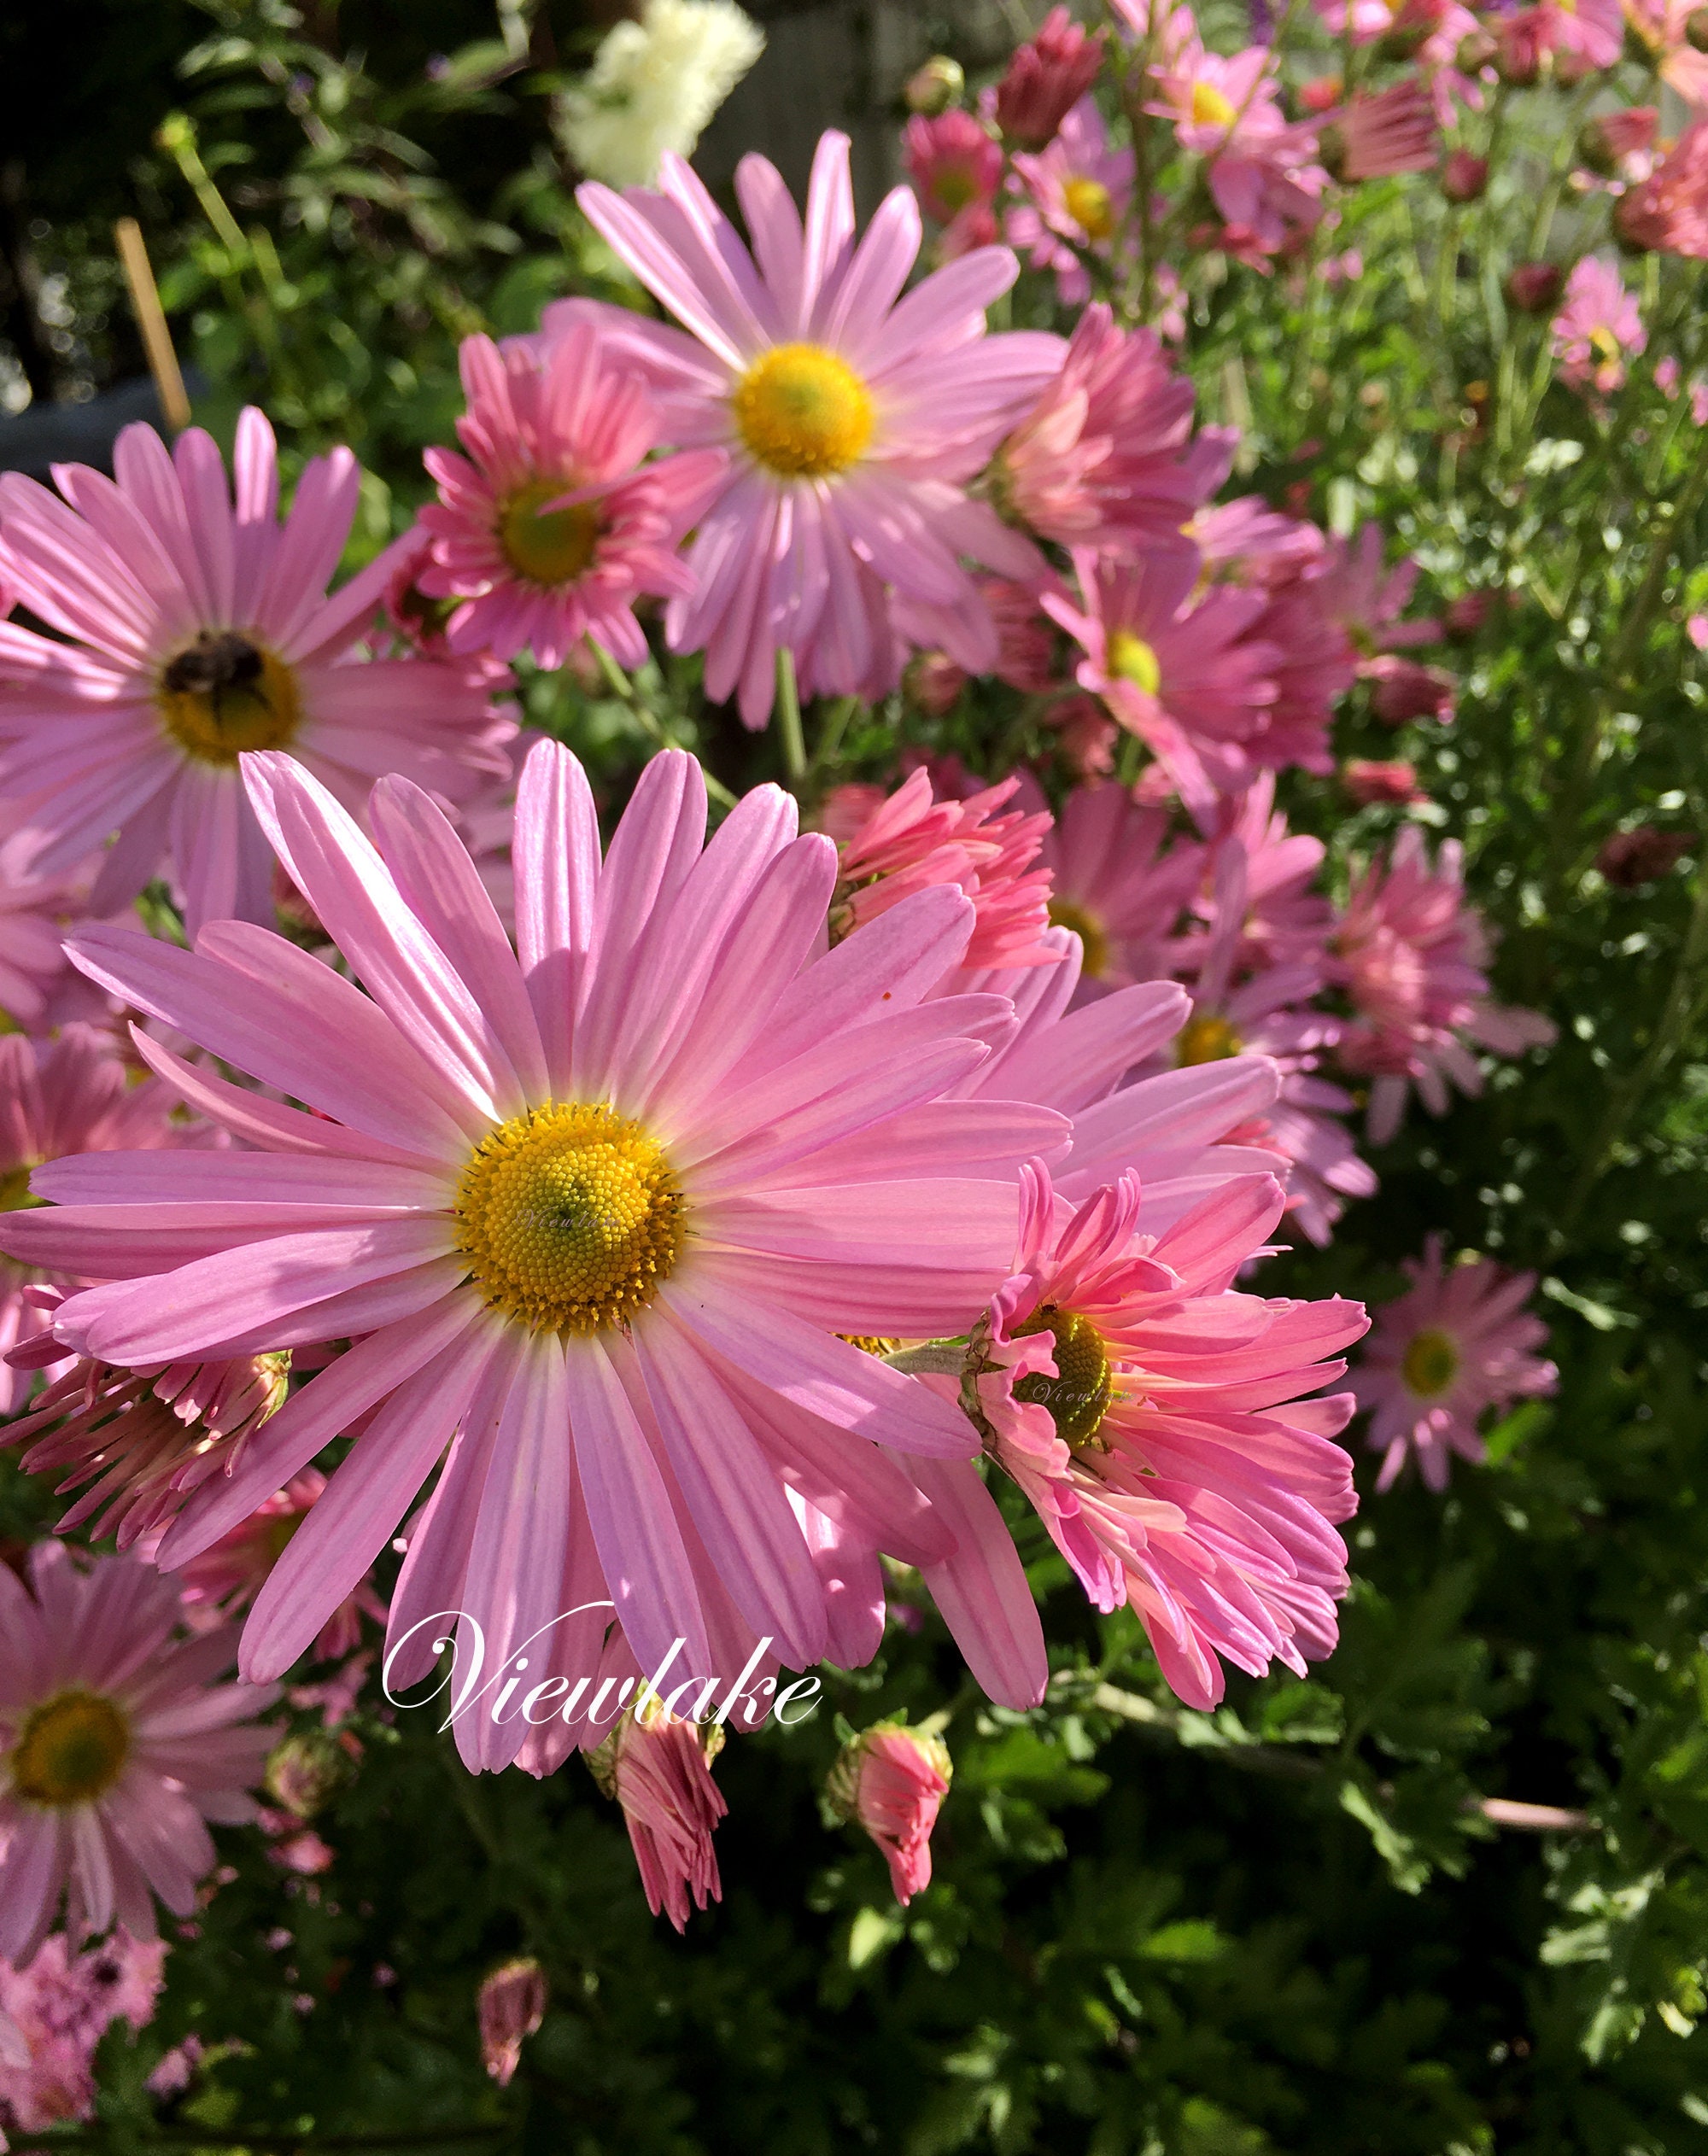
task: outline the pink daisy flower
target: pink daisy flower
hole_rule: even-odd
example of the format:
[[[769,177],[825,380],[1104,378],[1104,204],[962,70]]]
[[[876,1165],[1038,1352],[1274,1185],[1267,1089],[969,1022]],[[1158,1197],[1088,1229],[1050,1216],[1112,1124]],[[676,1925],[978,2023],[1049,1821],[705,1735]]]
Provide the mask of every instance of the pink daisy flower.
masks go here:
[[[1361,657],[1439,640],[1442,626],[1436,618],[1402,620],[1419,574],[1418,563],[1406,556],[1390,569],[1385,564],[1385,538],[1379,526],[1371,522],[1347,539],[1325,537],[1321,564],[1310,580],[1328,615],[1337,623]]]
[[[108,2027],[122,2019],[135,2034],[151,2020],[162,1982],[166,1948],[158,1939],[137,1941],[121,1926],[98,1944],[78,1954],[62,1932],[51,1934],[24,1970],[0,1960],[0,2128],[34,2136],[61,2124],[93,2118],[97,2095],[94,2065],[97,2047]]]
[[[1253,45],[1228,59],[1208,51],[1195,41],[1151,77],[1160,96],[1148,109],[1173,121],[1180,148],[1205,158],[1209,195],[1229,230],[1221,242],[1236,252],[1272,255],[1319,220],[1328,175],[1317,159],[1318,121],[1289,125],[1280,107],[1272,54],[1266,45]]]
[[[443,630],[448,650],[512,658],[526,648],[543,669],[556,670],[588,635],[631,669],[644,663],[648,646],[632,609],[637,596],[685,596],[694,582],[674,550],[702,503],[725,476],[725,459],[715,451],[685,453],[648,466],[642,461],[657,443],[657,421],[646,386],[612,363],[594,322],[582,320],[541,353],[474,336],[459,347],[459,368],[469,409],[456,426],[467,455],[434,447],[424,453],[440,498],[420,511],[419,526],[432,535],[431,558],[415,579],[426,597],[459,601]]]
[[[1446,1111],[1450,1082],[1471,1096],[1482,1090],[1483,1079],[1472,1044],[1509,1057],[1553,1042],[1553,1023],[1534,1011],[1495,1004],[1488,996],[1488,936],[1480,918],[1464,896],[1462,850],[1456,841],[1444,842],[1432,863],[1421,831],[1413,824],[1396,838],[1385,864],[1374,863],[1355,879],[1334,938],[1336,976],[1346,990],[1354,1011],[1336,1051],[1344,1068],[1370,1078],[1369,1134],[1373,1142],[1383,1142],[1397,1131],[1413,1084],[1432,1114]]]
[[[1158,1234],[1146,1231],[1138,1176],[1127,1175],[1072,1208],[1057,1201],[1048,1171],[1036,1163],[1023,1174],[1021,1236],[1015,1271],[993,1301],[981,1334],[987,1367],[977,1385],[995,1458],[1015,1476],[1097,1607],[1137,1610],[1168,1683],[1190,1706],[1208,1709],[1224,1695],[1223,1659],[1258,1675],[1277,1661],[1297,1674],[1333,1650],[1337,1602],[1348,1586],[1344,1550],[1333,1528],[1356,1509],[1348,1455],[1332,1440],[1353,1410],[1350,1396],[1305,1399],[1345,1370],[1332,1356],[1366,1329],[1360,1305],[1268,1300],[1230,1291],[1239,1266],[1260,1252],[1284,1202],[1272,1178],[1242,1177]]]
[[[904,1907],[931,1883],[930,1838],[954,1772],[950,1755],[941,1738],[890,1721],[862,1732],[843,1749],[828,1781],[827,1792],[832,1808],[864,1830],[886,1858],[897,1901]]]
[[[1251,634],[1266,604],[1262,595],[1215,587],[1195,599],[1201,560],[1195,549],[1185,544],[1123,560],[1075,551],[1073,563],[1085,611],[1055,594],[1044,593],[1041,604],[1086,652],[1075,676],[1081,687],[1102,697],[1117,722],[1146,744],[1189,806],[1208,808],[1217,792],[1249,785],[1256,767],[1255,747],[1276,693],[1273,675],[1282,652]]]
[[[231,1662],[234,1641],[223,1633],[178,1645],[178,1598],[172,1586],[132,1557],[104,1557],[80,1566],[64,1544],[49,1541],[31,1551],[27,1584],[0,1565],[0,1955],[20,1966],[34,1956],[66,1896],[67,1931],[102,1932],[116,1920],[139,1939],[155,1935],[152,1894],[180,1917],[194,1909],[196,1888],[216,1861],[204,1820],[234,1824],[254,1816],[246,1790],[259,1779],[272,1734],[252,1719],[272,1703],[274,1691],[212,1681]]]
[[[184,1565],[179,1579],[187,1622],[200,1631],[236,1617],[253,1603],[280,1557],[326,1489],[326,1478],[316,1469],[306,1467],[246,1519]],[[341,1660],[360,1646],[362,1616],[383,1627],[389,1612],[366,1574],[329,1616],[312,1646],[312,1658],[319,1661]],[[235,1472],[235,1455],[225,1471]]]
[[[1331,115],[1321,137],[1324,161],[1337,178],[1351,184],[1372,178],[1433,169],[1440,150],[1434,106],[1419,79],[1409,76],[1377,93],[1359,92]]]
[[[956,107],[937,116],[914,115],[903,132],[903,158],[926,214],[941,225],[949,225],[970,207],[994,203],[1003,167],[1003,149],[974,114]]]
[[[938,614],[940,632],[928,639],[973,674],[986,671],[996,652],[996,634],[962,557],[1027,581],[1040,573],[1036,552],[964,488],[1062,358],[1059,340],[1032,332],[987,336],[985,308],[1012,284],[1018,266],[1005,248],[975,249],[901,296],[922,239],[918,205],[905,187],[891,192],[857,248],[847,137],[827,132],[815,158],[804,228],[775,168],[757,155],[743,159],[735,183],[754,246],[751,255],[687,166],[667,156],[658,193],[584,184],[576,197],[594,225],[691,335],[628,318],[620,333],[658,393],[662,434],[681,448],[721,447],[730,458],[728,481],[702,517],[687,558],[695,593],[671,603],[665,625],[673,650],[706,650],[705,692],[713,702],[737,694],[745,722],[763,727],[772,706],[778,649],[791,650],[802,693],[886,694],[899,676],[900,651],[888,609],[892,585]]]
[[[1253,641],[1272,647],[1280,657],[1271,670],[1275,698],[1264,714],[1262,727],[1250,753],[1271,769],[1295,765],[1321,774],[1332,768],[1330,735],[1335,703],[1354,683],[1358,671],[1355,655],[1343,631],[1325,605],[1313,579],[1296,580],[1273,592],[1249,631]]]
[[[678,1933],[685,1932],[691,1896],[700,1910],[721,1897],[721,1882],[711,1838],[728,1807],[712,1777],[710,1762],[722,1743],[724,1731],[715,1724],[703,1731],[692,1722],[656,1709],[649,1714],[625,1714],[607,1742],[588,1758],[600,1788],[622,1805],[651,1914],[666,1913]]]
[[[487,677],[460,666],[418,659],[360,661],[358,651],[392,572],[385,555],[329,599],[325,592],[356,511],[360,472],[348,449],[309,462],[281,526],[274,435],[262,413],[249,406],[237,422],[235,507],[217,447],[201,429],[185,429],[171,453],[150,427],[128,426],[115,444],[114,481],[84,465],[57,469],[62,500],[19,474],[0,475],[0,552],[5,576],[57,638],[0,622],[0,681],[7,690],[0,735],[0,794],[25,805],[15,846],[30,874],[57,876],[116,837],[91,894],[90,912],[104,916],[141,891],[165,857],[191,932],[209,918],[272,919],[268,849],[243,796],[237,761],[245,749],[287,748],[345,800],[358,801],[381,773],[398,770],[456,800],[494,768],[512,725],[489,710]]]
[[[1032,39],[1018,47],[995,94],[995,118],[1005,138],[1023,150],[1039,151],[1051,143],[1069,112],[1085,96],[1100,72],[1104,51],[1102,34],[1087,32],[1073,21],[1065,5],[1053,7]]]
[[[1063,305],[1080,307],[1091,295],[1090,278],[1081,258],[1086,254],[1110,261],[1128,221],[1135,172],[1132,149],[1112,142],[1096,101],[1086,96],[1071,110],[1049,147],[1038,154],[1019,154],[1012,160],[1014,172],[1027,198],[1006,215],[1006,235],[1011,245],[1027,253],[1032,268],[1054,272]]]
[[[1708,119],[1695,120],[1685,129],[1652,174],[1622,196],[1612,214],[1617,237],[1630,247],[1674,253],[1692,260],[1708,260]]]
[[[0,1224],[0,1244],[22,1259],[126,1277],[71,1298],[55,1323],[67,1346],[130,1365],[358,1339],[258,1431],[237,1472],[196,1492],[161,1546],[168,1566],[207,1550],[363,1417],[369,1420],[257,1596],[243,1638],[246,1674],[286,1669],[366,1574],[443,1457],[444,1470],[410,1538],[389,1627],[395,1647],[422,1612],[467,1611],[494,1668],[564,1611],[606,1601],[649,1671],[682,1639],[687,1669],[722,1668],[707,1645],[727,1607],[801,1668],[824,1652],[827,1593],[788,1495],[869,1523],[880,1546],[942,1546],[880,1446],[952,1457],[969,1447],[965,1422],[915,1382],[834,1336],[956,1333],[999,1274],[1016,1159],[1066,1135],[1050,1111],[980,1101],[956,1110],[952,1142],[918,1136],[920,1112],[985,1058],[1013,1016],[1002,997],[921,999],[964,955],[974,909],[958,888],[927,889],[823,951],[837,857],[827,838],[795,835],[794,805],[775,787],[749,793],[706,847],[705,781],[693,758],[669,751],[648,765],[602,863],[592,795],[575,759],[542,743],[526,763],[516,813],[517,955],[443,814],[407,780],[384,780],[370,804],[374,841],[290,757],[255,757],[245,768],[255,808],[289,872],[368,994],[272,933],[242,924],[210,926],[193,954],[111,930],[81,938],[78,961],[132,1003],[315,1113],[278,1106],[196,1069],[140,1035],[138,1052],[252,1151],[176,1155],[166,1177],[147,1155],[58,1165],[39,1178],[56,1207]],[[529,1725],[465,1715],[456,1727],[471,1765],[509,1764]],[[584,1643],[555,1635],[538,1677],[585,1675]],[[431,1667],[430,1628],[407,1640],[396,1682],[413,1683]]]
[[[1522,1310],[1535,1285],[1535,1273],[1514,1273],[1484,1258],[1443,1267],[1442,1236],[1430,1236],[1421,1260],[1401,1261],[1413,1286],[1379,1310],[1370,1340],[1350,1381],[1360,1408],[1371,1415],[1367,1442],[1384,1453],[1377,1487],[1388,1489],[1412,1454],[1430,1490],[1445,1489],[1454,1452],[1476,1464],[1486,1456],[1477,1423],[1487,1408],[1503,1411],[1517,1399],[1551,1395],[1558,1388],[1556,1366],[1535,1354],[1548,1337],[1543,1322]]]
[[[1647,345],[1637,298],[1625,285],[1616,264],[1595,256],[1586,256],[1575,266],[1566,283],[1564,302],[1552,325],[1553,343],[1562,380],[1573,388],[1592,389],[1603,397],[1618,390],[1626,378],[1625,355],[1640,355]]]
[[[81,883],[70,878],[47,879],[9,874],[6,866],[10,849],[0,848],[0,1012],[24,1032],[45,1031],[55,1024],[68,980],[76,981],[63,952],[63,936],[69,924],[87,914]]]
[[[1173,938],[1183,911],[1196,889],[1203,868],[1203,848],[1190,842],[1169,844],[1169,817],[1159,809],[1139,806],[1121,786],[1103,785],[1077,789],[1068,796],[1050,834],[1044,842],[1041,858],[1051,878],[1050,920],[1079,940],[1081,996],[1101,995],[1122,985],[1165,978],[1175,970]]]
[[[1499,32],[1507,67],[1518,77],[1534,74],[1541,60],[1550,53],[1567,56],[1594,69],[1609,67],[1618,59],[1623,41],[1623,16],[1619,0],[1543,0],[1541,4],[1522,9],[1499,23]]]

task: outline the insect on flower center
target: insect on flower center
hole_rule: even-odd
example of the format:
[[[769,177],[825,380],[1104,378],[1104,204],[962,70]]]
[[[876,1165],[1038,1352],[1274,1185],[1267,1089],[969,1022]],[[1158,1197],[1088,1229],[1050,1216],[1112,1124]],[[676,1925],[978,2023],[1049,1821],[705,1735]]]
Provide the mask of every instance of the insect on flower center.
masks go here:
[[[1243,1044],[1236,1030],[1225,1018],[1210,1013],[1193,1017],[1182,1030],[1177,1040],[1177,1062],[1181,1066],[1197,1066],[1240,1055]]]
[[[544,506],[572,489],[570,479],[545,477],[533,481],[503,500],[499,511],[497,536],[501,552],[518,576],[539,584],[553,587],[574,581],[589,567],[596,552],[601,525],[597,503],[583,503],[551,511]]]
[[[1044,1405],[1050,1415],[1058,1436],[1071,1446],[1080,1447],[1094,1443],[1114,1395],[1113,1375],[1103,1338],[1088,1318],[1066,1310],[1047,1310],[1017,1329],[1022,1336],[1047,1329],[1053,1335],[1057,1375],[1053,1379],[1039,1372],[1023,1378],[1014,1386],[1014,1398],[1021,1403]]]
[[[295,674],[278,655],[238,631],[205,631],[162,667],[155,698],[171,739],[196,761],[220,767],[234,767],[243,752],[287,746],[297,731],[301,714]]]
[[[1091,240],[1104,241],[1111,236],[1115,221],[1114,206],[1108,188],[1095,179],[1082,176],[1069,179],[1063,186],[1063,202],[1069,215]]]
[[[737,384],[731,403],[742,440],[756,460],[773,471],[791,477],[818,478],[836,475],[859,460],[869,443],[875,422],[872,400],[862,378],[837,354],[810,343],[777,346],[753,365]]]
[[[1079,938],[1082,947],[1081,977],[1091,980],[1102,978],[1108,964],[1109,951],[1108,934],[1097,917],[1077,901],[1053,895],[1048,903],[1048,915],[1052,925],[1073,931]]]
[[[110,1788],[121,1774],[130,1751],[130,1729],[126,1719],[112,1700],[75,1688],[56,1695],[35,1709],[26,1721],[9,1762],[13,1795],[23,1801],[44,1807],[61,1808],[92,1802]]]
[[[1114,677],[1133,684],[1147,695],[1155,695],[1160,687],[1161,668],[1155,651],[1148,642],[1129,631],[1115,630],[1108,639],[1106,661],[1108,672]]]
[[[677,1262],[684,1232],[681,1194],[664,1150],[642,1126],[603,1104],[548,1103],[520,1115],[490,1133],[475,1150],[462,1176],[455,1207],[460,1250],[488,1304],[531,1328],[585,1334],[625,1323],[651,1301]]]
[[[1402,1359],[1401,1370],[1405,1383],[1414,1394],[1426,1398],[1436,1396],[1447,1390],[1457,1373],[1460,1359],[1456,1344],[1448,1334],[1436,1329],[1424,1329],[1415,1335],[1407,1346]]]
[[[1224,128],[1231,126],[1237,118],[1237,109],[1223,93],[1209,83],[1199,82],[1194,84],[1191,93],[1191,120],[1194,124]]]

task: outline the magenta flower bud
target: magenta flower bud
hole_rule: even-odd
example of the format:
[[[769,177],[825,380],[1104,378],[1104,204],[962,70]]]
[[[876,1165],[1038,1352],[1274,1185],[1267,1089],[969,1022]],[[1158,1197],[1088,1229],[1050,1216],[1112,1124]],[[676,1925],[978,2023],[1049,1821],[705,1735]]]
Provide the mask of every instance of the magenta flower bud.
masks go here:
[[[1455,204],[1466,204],[1480,199],[1486,190],[1489,171],[1488,161],[1460,149],[1449,152],[1441,168],[1439,184],[1445,199]]]
[[[308,1820],[352,1779],[351,1756],[334,1736],[319,1730],[286,1738],[268,1757],[266,1772],[266,1787],[275,1802],[299,1820]]]
[[[1645,826],[1614,833],[1605,842],[1597,856],[1596,866],[1607,882],[1617,889],[1630,891],[1669,874],[1695,842],[1692,833],[1665,832],[1654,827]]]
[[[1559,299],[1564,285],[1564,274],[1558,266],[1546,261],[1517,264],[1509,272],[1503,287],[1508,303],[1524,313],[1539,314],[1550,311]]]
[[[910,114],[929,117],[940,115],[959,102],[966,87],[963,70],[953,58],[941,54],[932,56],[908,79],[904,91],[904,100]]]
[[[1443,671],[1391,653],[1369,661],[1362,671],[1372,685],[1372,706],[1376,716],[1387,725],[1397,726],[1414,719],[1425,717],[1439,721],[1451,720],[1454,711],[1454,681]]]
[[[828,1779],[826,1791],[830,1805],[840,1815],[860,1825],[885,1855],[898,1902],[905,1906],[931,1879],[930,1837],[952,1776],[952,1761],[940,1738],[892,1722],[876,1725],[846,1744]]]
[[[680,1933],[686,1930],[691,1892],[699,1909],[721,1898],[721,1882],[712,1843],[713,1831],[728,1808],[711,1776],[710,1762],[722,1744],[724,1732],[716,1725],[705,1729],[664,1712],[653,1694],[649,1713],[624,1712],[610,1738],[586,1757],[600,1790],[621,1804],[652,1914],[663,1910]]]
[[[1463,594],[1448,603],[1442,610],[1442,619],[1445,634],[1453,641],[1468,641],[1479,634],[1500,595],[1487,591],[1473,591]]]
[[[1418,784],[1414,767],[1407,762],[1349,759],[1342,766],[1342,779],[1348,792],[1358,804],[1413,805],[1428,800],[1428,795]]]
[[[942,717],[953,709],[960,698],[968,678],[964,670],[941,651],[919,652],[906,668],[902,681],[906,699],[929,717]]]
[[[1054,7],[1032,42],[1018,49],[997,92],[996,117],[1002,132],[1011,144],[1025,150],[1042,149],[1054,139],[1066,114],[1091,85],[1101,68],[1104,45],[1100,33],[1089,33],[1072,20],[1065,6]]]
[[[483,2055],[487,2071],[501,2086],[507,2086],[518,2067],[523,2042],[539,2030],[549,1997],[546,1978],[540,1963],[530,1956],[512,1960],[488,1973],[480,1986],[477,2007]]]

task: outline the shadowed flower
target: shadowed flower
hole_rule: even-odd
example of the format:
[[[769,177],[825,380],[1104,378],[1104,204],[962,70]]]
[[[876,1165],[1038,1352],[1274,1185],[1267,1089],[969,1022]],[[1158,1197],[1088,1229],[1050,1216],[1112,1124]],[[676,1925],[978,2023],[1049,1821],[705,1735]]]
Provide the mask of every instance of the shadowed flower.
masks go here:
[[[931,1883],[930,1838],[942,1802],[950,1787],[953,1769],[948,1749],[939,1736],[910,1729],[904,1723],[886,1721],[857,1734],[844,1749],[828,1779],[827,1793],[832,1809],[860,1826],[885,1855],[897,1901],[904,1907]]]
[[[1003,161],[1002,149],[974,114],[956,107],[933,117],[915,115],[903,132],[903,152],[907,169],[927,215],[945,227],[974,205],[993,203],[1001,180]]]
[[[649,1711],[624,1713],[611,1736],[587,1758],[600,1789],[621,1804],[651,1913],[665,1913],[679,1933],[686,1931],[690,1897],[702,1911],[722,1893],[712,1837],[728,1807],[712,1777],[710,1762],[723,1742],[723,1729],[714,1722],[705,1729],[661,1710],[654,1701]]]
[[[1547,1327],[1522,1308],[1536,1284],[1534,1272],[1514,1273],[1484,1258],[1443,1267],[1442,1236],[1430,1236],[1421,1259],[1402,1261],[1413,1286],[1382,1308],[1351,1382],[1360,1408],[1371,1415],[1367,1442],[1384,1454],[1377,1487],[1389,1488],[1413,1454],[1430,1489],[1445,1489],[1454,1452],[1476,1464],[1486,1457],[1478,1418],[1490,1407],[1503,1411],[1517,1399],[1549,1395],[1557,1388],[1557,1368],[1532,1352],[1546,1343]]]
[[[477,2002],[477,2018],[483,2061],[488,2073],[501,2087],[508,2087],[520,2063],[522,2044],[541,2025],[549,1995],[546,1976],[541,1964],[532,1957],[518,1957],[493,1970],[480,1984]]]
[[[200,1630],[236,1617],[251,1604],[310,1511],[325,1493],[326,1478],[313,1467],[304,1469],[237,1527],[184,1565],[179,1576],[187,1623]],[[366,1574],[327,1618],[310,1651],[313,1659],[331,1662],[353,1652],[360,1645],[362,1616],[383,1627],[389,1612]]]
[[[1175,970],[1172,943],[1182,913],[1196,888],[1203,869],[1204,849],[1189,841],[1168,844],[1169,819],[1161,809],[1139,806],[1121,786],[1075,788],[1068,797],[1041,855],[1052,884],[1049,910],[1052,923],[1073,932],[1079,940],[1081,996],[1089,997],[1128,984],[1165,978]]]

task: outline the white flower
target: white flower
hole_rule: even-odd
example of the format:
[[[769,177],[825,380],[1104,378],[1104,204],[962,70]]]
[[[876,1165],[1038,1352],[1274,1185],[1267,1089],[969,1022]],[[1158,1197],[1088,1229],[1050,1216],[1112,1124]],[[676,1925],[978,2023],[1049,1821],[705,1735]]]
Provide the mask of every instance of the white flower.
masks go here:
[[[687,157],[712,115],[764,49],[763,33],[732,0],[646,0],[640,21],[620,21],[603,39],[588,74],[561,99],[558,122],[564,148],[585,173],[617,187],[652,184],[666,150]]]

